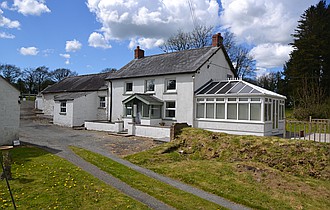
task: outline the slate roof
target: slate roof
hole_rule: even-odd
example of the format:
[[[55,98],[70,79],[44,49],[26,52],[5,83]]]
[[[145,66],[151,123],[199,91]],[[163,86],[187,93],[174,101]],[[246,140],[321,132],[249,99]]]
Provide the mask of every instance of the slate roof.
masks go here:
[[[56,101],[67,100],[72,100],[85,96],[89,94],[91,94],[91,92],[75,92],[71,93],[66,93],[59,95],[54,96],[54,100]]]
[[[125,104],[130,101],[136,99],[137,99],[143,102],[148,105],[162,105],[163,103],[163,101],[159,99],[152,95],[148,94],[143,94],[138,93],[131,95],[131,96],[124,100],[123,101],[124,105]]]
[[[150,56],[146,56],[142,58],[133,60],[127,64],[110,77],[106,78],[110,80],[115,79],[131,78],[136,77],[152,76],[174,74],[189,73],[193,73],[197,71],[205,62],[219,50],[222,48],[220,47],[203,47],[205,48],[194,49],[162,54]]]
[[[100,90],[105,88],[105,84],[106,86],[105,79],[113,73],[99,73],[101,74],[96,74],[84,75],[68,77],[57,83],[44,89],[42,92],[43,94],[48,93],[52,93],[71,92],[78,92],[95,91]]]

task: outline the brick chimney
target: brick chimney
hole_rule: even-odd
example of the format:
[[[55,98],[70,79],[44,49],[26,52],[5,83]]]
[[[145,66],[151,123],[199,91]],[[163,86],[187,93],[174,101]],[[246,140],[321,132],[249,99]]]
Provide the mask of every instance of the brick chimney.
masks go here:
[[[134,57],[135,59],[139,59],[144,57],[144,50],[140,49],[140,48],[138,45],[137,47],[134,51]]]
[[[216,33],[218,34],[214,34],[212,37],[212,45],[213,47],[217,47],[221,46],[223,41],[223,36],[222,38],[221,33]]]

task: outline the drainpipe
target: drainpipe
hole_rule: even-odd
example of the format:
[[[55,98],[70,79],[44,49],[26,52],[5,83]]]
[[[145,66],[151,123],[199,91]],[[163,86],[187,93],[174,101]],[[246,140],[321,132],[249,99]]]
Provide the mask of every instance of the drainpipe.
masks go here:
[[[112,119],[112,83],[113,82],[109,81],[108,90],[108,97],[109,95],[108,104],[108,121],[110,121],[111,123]]]
[[[192,89],[193,93],[193,114],[192,119],[193,119],[192,123],[192,127],[196,128],[194,127],[196,127],[195,122],[195,112],[196,114],[195,109],[196,105],[194,104],[196,103],[195,100],[195,76],[197,75],[193,74],[192,77],[192,85],[193,91]]]

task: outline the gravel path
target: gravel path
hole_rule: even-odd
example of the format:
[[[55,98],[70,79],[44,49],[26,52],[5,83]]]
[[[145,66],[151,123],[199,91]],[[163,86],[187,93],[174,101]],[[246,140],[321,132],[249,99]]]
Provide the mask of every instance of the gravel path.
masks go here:
[[[121,137],[109,135],[105,132],[101,132],[80,130],[74,130],[70,128],[62,127],[50,124],[46,121],[31,118],[32,114],[29,114],[31,107],[23,103],[21,109],[20,141],[39,146],[68,160],[108,184],[116,188],[130,196],[154,209],[173,209],[173,208],[152,197],[147,194],[133,188],[116,178],[106,173],[95,166],[85,161],[73,153],[68,147],[70,145],[81,147],[86,149],[103,155],[146,175],[164,182],[185,191],[198,196],[207,200],[218,204],[229,209],[249,209],[245,207],[231,202],[220,197],[174,180],[155,173],[147,169],[140,167],[118,157],[118,155],[124,155],[133,153],[144,150],[159,144],[149,139],[133,137]]]

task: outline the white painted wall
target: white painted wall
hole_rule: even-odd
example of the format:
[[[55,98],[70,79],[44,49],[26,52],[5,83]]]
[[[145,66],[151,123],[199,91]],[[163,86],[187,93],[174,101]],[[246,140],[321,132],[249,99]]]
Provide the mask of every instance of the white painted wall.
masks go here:
[[[110,99],[108,99],[108,95],[107,91],[103,90],[97,92],[98,96],[96,99],[97,101],[97,118],[95,119],[100,120],[107,120],[107,112],[108,108],[107,110],[108,105],[107,101]],[[105,108],[101,108],[100,105],[99,97],[105,97],[106,105],[106,107]]]
[[[35,100],[35,109],[43,110],[44,106],[44,103],[42,95],[38,95]]]
[[[19,137],[19,130],[20,110],[20,106],[18,102],[20,93],[19,92],[19,91],[12,86],[6,81],[1,77],[0,78],[0,145],[12,145],[12,140],[17,140]]]
[[[53,122],[54,124],[69,127],[73,127],[73,110],[74,104],[73,106],[74,101],[72,100],[66,102],[66,113],[60,113],[60,101],[55,101],[54,107],[54,111]]]
[[[86,121],[85,124],[85,128],[88,130],[106,131],[109,132],[116,132],[117,128],[118,129],[116,124],[115,123],[111,123],[107,122],[108,123],[100,122],[96,122]]]
[[[228,63],[222,50],[218,50],[216,54],[209,59],[209,62],[207,62],[203,65],[198,73],[196,73],[195,78],[195,90],[196,90],[202,86],[211,79],[215,81],[227,80],[227,75],[231,75],[233,79],[234,78],[234,74],[233,73],[230,69],[230,67]]]
[[[133,93],[145,93],[145,80],[150,79],[155,79],[155,89],[154,96],[164,101],[176,101],[176,118],[174,122],[186,122],[191,125],[193,121],[193,104],[194,100],[193,81],[193,74],[177,74],[179,75],[161,76],[147,77],[127,79],[113,80],[112,83],[112,92],[113,97],[112,110],[112,121],[121,120],[123,117],[123,106],[122,101],[132,95],[130,94],[125,94],[124,91],[125,82],[133,82]],[[165,93],[165,83],[166,79],[172,79],[176,79],[177,91],[174,93]],[[162,117],[164,118],[165,114],[165,110],[163,105]]]
[[[218,132],[222,132],[231,134],[244,135],[252,135],[263,136],[265,135],[264,130],[265,132],[265,123],[262,122],[258,123],[249,122],[245,122],[231,121],[233,122],[227,121],[222,121],[224,122],[219,121],[200,120],[196,121],[195,122],[196,127],[212,131]]]
[[[53,116],[54,114],[54,109],[55,103],[54,98],[55,94],[49,93],[47,94],[43,94],[43,110],[42,108],[44,115],[46,115]]]
[[[98,101],[98,97],[97,92],[92,92],[87,95],[81,97],[74,100],[73,115],[73,126],[80,126],[84,124],[85,120],[96,120],[97,118]]]

